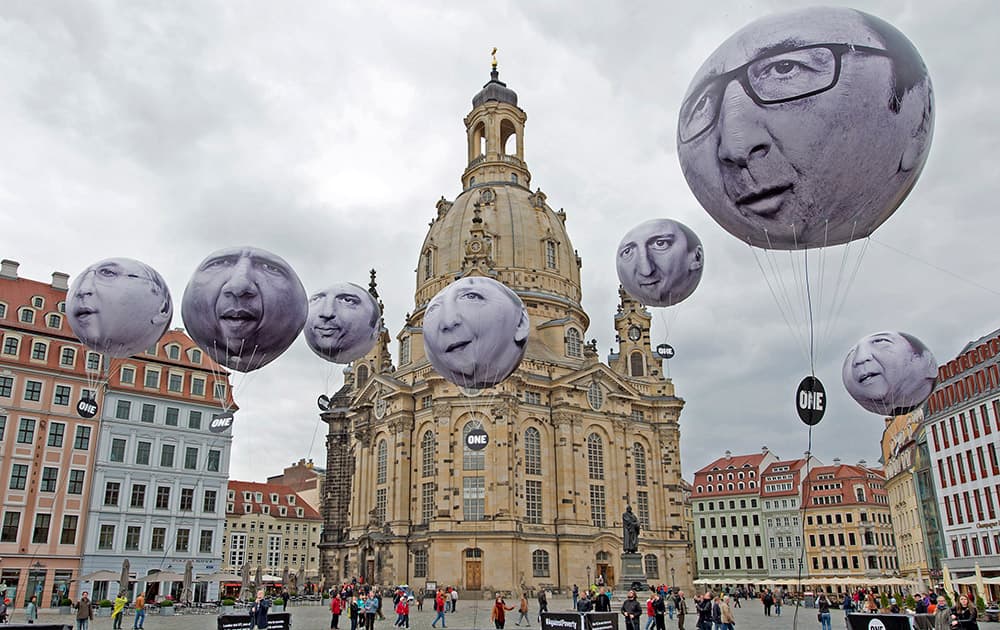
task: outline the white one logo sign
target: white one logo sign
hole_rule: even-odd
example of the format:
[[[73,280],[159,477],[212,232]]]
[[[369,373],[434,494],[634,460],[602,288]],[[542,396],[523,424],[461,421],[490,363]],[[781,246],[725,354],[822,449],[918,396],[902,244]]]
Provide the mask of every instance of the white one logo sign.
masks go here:
[[[882,621],[876,618],[871,620],[868,625],[868,630],[885,630],[885,626]]]
[[[488,434],[482,429],[473,429],[468,434],[465,441],[468,448],[476,451],[484,449],[488,445],[489,439]]]
[[[209,427],[210,431],[214,433],[220,433],[231,427],[235,416],[231,413],[225,413],[223,414],[213,414]]]

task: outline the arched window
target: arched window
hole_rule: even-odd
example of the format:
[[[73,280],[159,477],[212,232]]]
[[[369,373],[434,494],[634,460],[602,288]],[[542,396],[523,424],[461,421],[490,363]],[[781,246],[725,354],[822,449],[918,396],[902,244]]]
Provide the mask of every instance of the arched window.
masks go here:
[[[728,483],[727,485],[727,489],[731,491],[734,489],[734,484],[732,483]]]
[[[357,366],[356,371],[356,387],[359,388],[368,380],[368,374],[369,374],[367,366],[362,364]]]
[[[464,553],[465,558],[470,559],[482,559],[483,553],[480,548],[467,548]]]
[[[428,429],[423,435],[421,443],[421,457],[422,465],[421,476],[426,478],[434,475],[435,442],[434,432]]]
[[[377,448],[377,483],[380,484],[386,483],[387,479],[387,457],[388,445],[386,440],[383,439],[379,441]]]
[[[503,154],[508,155],[515,155],[517,152],[517,133],[514,124],[508,119],[503,119],[500,124],[500,142]]]
[[[568,328],[566,335],[566,354],[570,357],[582,357],[582,345],[580,332],[574,328]]]
[[[546,267],[550,269],[558,269],[557,260],[557,252],[556,243],[548,239],[545,243],[545,253]]]
[[[587,446],[588,468],[589,478],[596,480],[604,480],[603,443],[599,435],[595,433],[591,433],[587,439]]]
[[[525,432],[524,440],[525,474],[542,475],[541,458],[541,441],[540,432],[535,427],[529,427]]]
[[[633,455],[635,470],[635,477],[637,485],[643,486],[647,485],[647,472],[645,450],[642,444],[637,442],[633,447]]]
[[[738,485],[738,489],[741,490],[745,489],[745,485],[744,482],[739,482]]]
[[[630,355],[630,372],[631,376],[644,376],[644,362],[642,353],[638,352],[635,352]]]
[[[756,483],[752,481],[750,482],[749,483],[749,488],[752,489],[756,488]]]
[[[647,579],[659,580],[659,565],[657,556],[654,554],[646,554],[644,557],[644,565],[645,575]]]
[[[400,365],[405,365],[410,363],[410,336],[405,336],[400,341]]]
[[[517,184],[518,182],[518,175],[515,173],[511,173],[511,181],[512,183]]]
[[[532,563],[533,577],[550,577],[550,565],[548,552],[543,550],[536,550],[532,552]]]
[[[603,394],[600,383],[594,380],[589,386],[587,394],[587,400],[591,407],[596,411],[601,409],[603,405]]]
[[[429,249],[424,252],[423,259],[423,269],[424,279],[427,280],[431,278],[433,274],[433,256],[432,251],[433,250]]]
[[[476,429],[483,429],[482,423],[477,420],[473,420],[466,423],[463,429],[462,435],[463,449],[463,470],[469,470],[476,471],[485,470],[485,449],[476,451],[468,447],[467,438],[470,432]]]

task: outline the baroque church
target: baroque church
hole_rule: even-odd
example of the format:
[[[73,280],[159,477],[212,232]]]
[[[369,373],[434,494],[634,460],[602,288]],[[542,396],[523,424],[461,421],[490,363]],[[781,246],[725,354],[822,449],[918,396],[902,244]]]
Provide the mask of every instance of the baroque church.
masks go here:
[[[452,201],[441,198],[418,257],[414,306],[398,336],[398,362],[394,364],[387,330],[369,355],[353,363],[322,419],[328,424],[321,563],[322,578],[328,586],[359,576],[375,584],[452,585],[468,594],[543,588],[566,592],[575,584],[594,583],[601,574],[608,585],[620,585],[623,512],[630,505],[641,524],[638,547],[649,583],[673,583],[692,593],[682,491],[679,418],[683,404],[650,344],[650,313],[623,292],[613,320],[618,341],[606,364],[599,360],[596,343],[583,341],[591,319],[581,306],[581,260],[570,242],[564,210],[553,211],[541,189],[531,190],[531,174],[525,161],[525,113],[518,105],[518,95],[500,80],[494,60],[490,81],[472,98],[472,109],[465,119],[469,162],[461,176],[462,192]],[[491,277],[516,291],[526,306],[532,324],[524,358],[518,369],[501,384],[486,390],[462,389],[435,373],[423,351],[422,323],[426,305],[437,292],[456,279],[471,275]],[[479,428],[488,435],[487,447],[474,451],[464,438]]]

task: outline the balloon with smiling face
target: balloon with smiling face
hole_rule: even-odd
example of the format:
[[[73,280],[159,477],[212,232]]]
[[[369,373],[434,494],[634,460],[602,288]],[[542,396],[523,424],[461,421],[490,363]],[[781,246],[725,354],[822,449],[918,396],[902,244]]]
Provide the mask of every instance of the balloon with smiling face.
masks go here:
[[[679,160],[688,185],[705,210],[728,232],[754,246],[771,249],[797,249],[839,244],[868,236],[896,210],[913,187],[927,158],[933,129],[932,86],[926,67],[915,47],[900,31],[877,17],[847,8],[811,8],[765,17],[746,26],[721,44],[697,72],[681,104],[677,135]]]
[[[425,351],[434,369],[449,381],[462,387],[478,389],[491,387],[503,381],[516,369],[524,356],[530,327],[529,316],[521,299],[510,289],[501,283],[486,277],[464,277],[443,288],[428,304],[423,321],[423,335]]]
[[[110,258],[92,264],[75,278],[68,292],[66,307],[67,320],[75,335],[90,349],[118,358],[128,357],[146,350],[156,343],[169,326],[173,312],[170,292],[160,274],[143,262],[127,258]]]
[[[620,283],[630,295],[644,305],[662,307],[675,305],[690,296],[699,284],[704,266],[704,251],[700,240],[687,226],[670,219],[654,219],[643,223],[631,229],[621,240],[616,253],[616,266]]]
[[[258,369],[272,361],[288,348],[302,329],[307,316],[307,300],[303,285],[290,265],[280,257],[263,249],[251,247],[236,247],[217,251],[210,255],[197,267],[188,284],[182,300],[182,316],[187,331],[197,344],[218,363],[236,371],[247,372]]]
[[[891,331],[885,331],[865,336],[848,353],[843,364],[842,375],[845,387],[854,400],[867,410],[885,416],[903,415],[919,407],[927,400],[934,388],[937,376],[937,365],[933,354],[919,339],[906,333]]]

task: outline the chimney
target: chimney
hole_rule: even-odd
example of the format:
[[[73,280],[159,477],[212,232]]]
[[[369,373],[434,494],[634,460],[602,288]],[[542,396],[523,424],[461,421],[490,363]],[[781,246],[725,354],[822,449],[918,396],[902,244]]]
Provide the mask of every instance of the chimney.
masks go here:
[[[69,286],[68,285],[69,275],[62,272],[52,272],[52,281],[51,288],[59,290],[68,291]]]
[[[867,467],[867,463],[866,460],[862,459],[858,461],[858,466],[863,467]]]
[[[725,456],[727,460],[730,460],[732,458],[732,454],[730,450],[726,450],[725,452]]]
[[[763,446],[762,449],[761,448],[763,454],[765,455],[769,453],[769,450],[767,446]]]
[[[18,277],[17,270],[18,272],[19,263],[15,261],[7,259],[3,259],[0,263],[0,277],[10,279],[17,279]]]
[[[841,463],[841,459],[839,458],[835,458],[833,459],[833,463],[835,466],[839,466]]]

